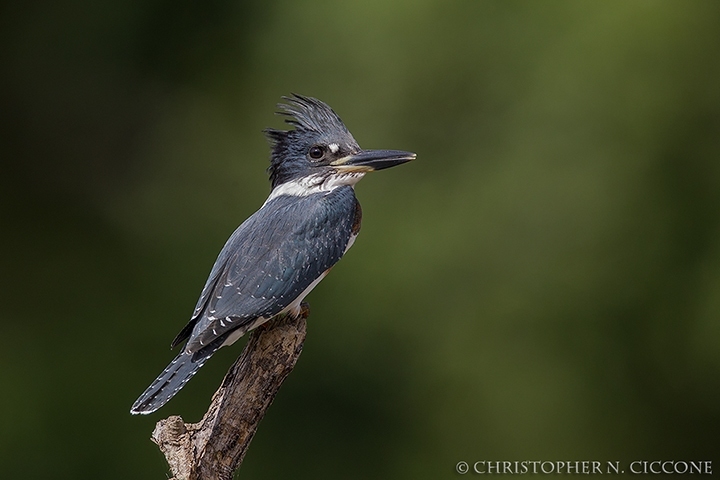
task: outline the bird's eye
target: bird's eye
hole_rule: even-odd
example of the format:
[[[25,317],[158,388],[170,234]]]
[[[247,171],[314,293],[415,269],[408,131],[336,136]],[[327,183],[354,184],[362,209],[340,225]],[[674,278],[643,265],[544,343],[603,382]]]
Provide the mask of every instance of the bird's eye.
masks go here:
[[[309,156],[314,159],[319,159],[323,157],[324,153],[324,149],[320,146],[315,146],[311,147],[309,151]]]

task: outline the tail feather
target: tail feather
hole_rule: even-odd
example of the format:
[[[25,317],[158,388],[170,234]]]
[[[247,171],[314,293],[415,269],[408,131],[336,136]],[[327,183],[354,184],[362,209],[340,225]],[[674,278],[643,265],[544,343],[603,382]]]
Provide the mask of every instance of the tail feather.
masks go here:
[[[131,414],[149,414],[157,410],[167,403],[192,377],[217,350],[223,342],[214,342],[201,351],[193,353],[188,353],[183,350],[152,383],[135,402],[131,409]]]

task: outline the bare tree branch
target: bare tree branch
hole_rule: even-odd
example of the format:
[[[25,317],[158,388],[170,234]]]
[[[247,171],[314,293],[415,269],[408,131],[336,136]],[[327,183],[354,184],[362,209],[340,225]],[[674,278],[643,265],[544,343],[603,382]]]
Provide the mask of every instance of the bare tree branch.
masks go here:
[[[260,422],[286,377],[292,370],[301,352],[306,334],[306,321],[309,311],[307,304],[303,304],[302,313],[297,317],[287,315],[268,322],[253,331],[240,357],[231,367],[213,398],[207,412],[198,424],[186,424],[180,416],[173,416],[158,422],[151,438],[159,447],[165,456],[176,480],[230,480],[241,463]]]

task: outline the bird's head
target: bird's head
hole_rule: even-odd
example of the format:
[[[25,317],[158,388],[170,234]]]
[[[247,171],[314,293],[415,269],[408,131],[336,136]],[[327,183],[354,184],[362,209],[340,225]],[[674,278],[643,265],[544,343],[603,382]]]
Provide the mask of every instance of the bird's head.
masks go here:
[[[414,159],[415,153],[391,150],[362,150],[337,114],[326,104],[314,98],[293,94],[292,97],[282,97],[287,103],[278,104],[279,113],[288,117],[285,121],[296,128],[287,131],[266,128],[265,132],[271,143],[272,150],[269,171],[272,188],[304,177],[329,175],[357,175],[398,165]]]

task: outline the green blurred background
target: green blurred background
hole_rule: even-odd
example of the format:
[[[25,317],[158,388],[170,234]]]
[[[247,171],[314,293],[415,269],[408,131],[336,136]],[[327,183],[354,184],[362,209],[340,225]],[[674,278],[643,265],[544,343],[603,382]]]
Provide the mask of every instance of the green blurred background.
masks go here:
[[[364,209],[364,227],[358,243],[308,299],[312,308],[304,354],[262,423],[240,472],[241,478],[455,478],[459,460],[718,460],[720,439],[720,3],[713,1],[262,1],[69,1],[7,3],[0,8],[1,230],[0,468],[7,479],[163,479],[168,467],[149,437],[156,421],[174,413],[197,422],[241,345],[219,352],[171,403],[150,417],[131,417],[129,406],[174,355],[167,345],[188,319],[217,253],[233,229],[262,204],[269,190],[266,175],[268,149],[260,129],[283,124],[273,113],[280,96],[294,92],[317,97],[333,105],[363,147],[417,151],[417,162],[367,177],[356,189]]]

